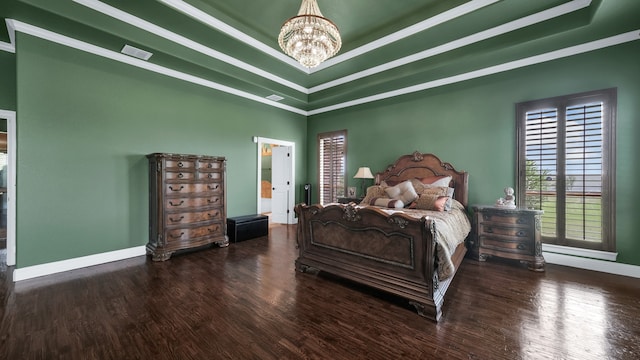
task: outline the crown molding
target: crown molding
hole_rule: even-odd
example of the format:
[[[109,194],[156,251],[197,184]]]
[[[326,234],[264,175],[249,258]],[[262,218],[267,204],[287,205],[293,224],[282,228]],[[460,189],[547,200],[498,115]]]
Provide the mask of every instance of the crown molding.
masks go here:
[[[377,66],[351,74],[341,78],[318,85],[309,89],[309,93],[313,93],[324,90],[379,73],[431,57],[469,45],[517,30],[573,12],[584,8],[590,6],[592,0],[574,0],[567,3],[494,27],[438,46]]]
[[[8,43],[4,42],[0,42],[0,51],[4,51],[12,53],[15,53],[15,41],[14,37],[15,33],[14,29],[12,28],[12,24],[10,24],[9,19],[5,19],[6,26],[8,31],[10,41]]]
[[[15,44],[15,30],[56,43],[107,58],[164,75],[241,97],[305,116],[310,116],[399,96],[495,74],[592,51],[633,41],[640,40],[640,29],[613,36],[533,56],[469,72],[435,80],[362,98],[307,111],[266,99],[247,92],[158,65],[103,48],[12,19],[7,19],[6,22],[13,44]]]
[[[370,76],[482,41],[583,9],[591,5],[592,0],[572,0],[566,3],[495,27],[484,31],[377,66],[367,69],[309,88],[305,87],[248,64],[142,19],[106,4],[98,0],[72,0],[77,3],[146,31],[160,36],[168,40],[252,73],[308,95]],[[159,0],[160,2],[201,22],[308,73],[314,73],[321,69],[331,66],[392,43],[497,2],[500,0],[474,0],[442,13],[331,59],[322,64],[318,68],[308,71],[294,60],[208,14],[181,0]]]
[[[313,73],[348,60],[393,43],[441,24],[478,10],[482,8],[502,0],[473,0],[410,26],[349,51],[334,57],[322,63],[311,71]]]
[[[588,52],[640,39],[640,29],[629,32],[590,42],[513,61],[477,70],[444,78],[431,81],[404,88],[378,94],[342,103],[316,109],[309,111],[309,115],[314,115],[385,99],[452,84],[529,66]]]
[[[227,93],[265,104],[302,115],[306,116],[308,112],[288,105],[283,104],[240,90],[192,75],[132,57],[118,52],[102,48],[92,44],[63,35],[12,19],[8,19],[9,31],[17,31],[72,48],[83,51],[157,73]]]
[[[73,0],[74,2],[138,28],[146,31],[193,50],[226,63],[240,69],[247,71],[308,95],[308,89],[304,87],[278,76],[206,46],[135,16],[97,0]]]
[[[160,2],[210,27],[220,31],[275,58],[305,73],[309,74],[310,70],[303,66],[294,59],[275,49],[261,42],[239,30],[229,25],[209,14],[181,0],[157,0]]]

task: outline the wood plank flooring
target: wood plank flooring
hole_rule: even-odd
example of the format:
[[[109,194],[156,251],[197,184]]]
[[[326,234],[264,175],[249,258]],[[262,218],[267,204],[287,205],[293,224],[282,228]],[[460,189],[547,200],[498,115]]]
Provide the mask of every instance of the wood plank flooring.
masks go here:
[[[581,359],[640,359],[640,280],[548,264],[546,273],[535,273],[518,263],[491,260],[483,264],[465,258],[448,293],[441,322],[437,324],[418,316],[406,301],[324,274],[295,272],[295,225],[270,228],[271,236],[172,257],[168,262],[156,263],[142,257],[15,283],[10,282],[5,257],[0,260],[0,359]]]

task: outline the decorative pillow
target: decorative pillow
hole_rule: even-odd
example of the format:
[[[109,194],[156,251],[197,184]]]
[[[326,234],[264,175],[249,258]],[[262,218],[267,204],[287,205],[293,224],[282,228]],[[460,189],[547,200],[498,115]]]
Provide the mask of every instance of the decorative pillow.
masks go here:
[[[426,185],[437,186],[443,186],[448,187],[453,177],[449,176],[431,176],[429,177],[425,177],[420,179],[421,182]]]
[[[370,203],[370,205],[381,206],[379,207],[396,208],[402,208],[404,207],[404,203],[400,200],[391,199],[387,198],[373,198]]]
[[[377,198],[385,197],[387,196],[384,190],[385,187],[377,185],[374,185],[367,188],[366,194],[364,198],[361,203],[363,205],[370,205],[372,199]]]
[[[454,188],[447,187],[443,186],[429,186],[424,188],[420,195],[433,195],[441,197],[446,197],[448,198],[445,204],[444,211],[450,211],[451,209],[454,192]]]
[[[421,195],[425,194],[425,195],[446,196],[448,196],[448,190],[449,188],[445,186],[432,186],[424,188],[420,194]]]
[[[397,185],[397,184],[401,183],[401,181],[387,180],[383,180],[380,185],[384,187],[388,187]]]
[[[407,180],[395,186],[385,188],[385,191],[388,196],[393,199],[397,199],[402,201],[404,205],[410,204],[413,201],[418,197],[418,195],[413,187],[413,186],[409,180]]]
[[[450,198],[446,196],[439,196],[431,194],[421,194],[414,204],[417,209],[428,210],[439,211],[441,212],[445,210],[445,204]]]

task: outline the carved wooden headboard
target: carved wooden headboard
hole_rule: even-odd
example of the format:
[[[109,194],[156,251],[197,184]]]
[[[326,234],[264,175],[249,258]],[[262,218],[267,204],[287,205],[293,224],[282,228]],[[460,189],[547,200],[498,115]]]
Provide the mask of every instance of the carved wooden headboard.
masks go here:
[[[466,207],[468,206],[468,173],[464,171],[457,171],[450,163],[442,162],[436,155],[416,151],[412,154],[401,156],[395,163],[388,166],[386,170],[375,174],[375,184],[379,184],[383,181],[393,181],[398,182],[408,180],[414,178],[421,178],[431,176],[438,176],[443,175],[448,176],[452,176],[452,182],[455,189],[454,194],[454,198]]]

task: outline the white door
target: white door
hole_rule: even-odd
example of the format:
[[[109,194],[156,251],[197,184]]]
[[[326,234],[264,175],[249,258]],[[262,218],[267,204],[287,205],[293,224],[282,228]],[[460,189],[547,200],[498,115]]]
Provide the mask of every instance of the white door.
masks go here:
[[[289,213],[293,210],[289,208],[290,201],[293,194],[292,190],[293,186],[291,177],[292,159],[292,151],[291,147],[285,146],[276,146],[272,148],[272,210],[271,221],[275,223],[288,223]]]

